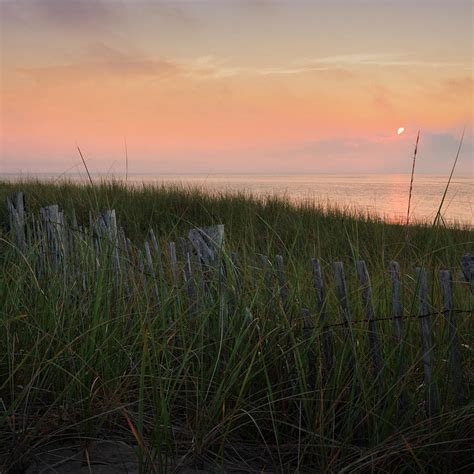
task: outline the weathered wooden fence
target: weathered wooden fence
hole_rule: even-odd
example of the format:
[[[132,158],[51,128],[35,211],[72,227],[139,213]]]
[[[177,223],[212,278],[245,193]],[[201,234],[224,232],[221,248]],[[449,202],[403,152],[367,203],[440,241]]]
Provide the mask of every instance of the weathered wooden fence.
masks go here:
[[[187,300],[190,315],[196,315],[201,306],[223,292],[212,292],[215,285],[233,294],[234,301],[242,291],[239,276],[239,259],[237,254],[226,252],[224,241],[224,225],[190,229],[187,239],[167,243],[167,249],[161,247],[153,229],[149,231],[148,238],[141,247],[134,246],[123,229],[118,225],[115,210],[108,210],[95,217],[90,213],[88,226],[78,225],[74,211],[68,219],[58,205],[51,205],[41,209],[38,216],[26,214],[24,195],[20,191],[7,200],[11,238],[18,251],[30,257],[36,276],[61,275],[66,283],[79,281],[81,289],[85,291],[88,287],[92,268],[97,271],[107,264],[114,277],[115,292],[121,282],[125,300],[131,299],[134,275],[138,275],[147,298],[159,309],[164,301],[174,297],[181,288]],[[333,333],[335,327],[342,328],[351,347],[355,347],[352,329],[355,323],[365,323],[373,375],[380,391],[385,390],[384,381],[380,374],[384,365],[384,358],[377,326],[378,320],[393,321],[393,337],[396,347],[403,348],[402,322],[407,316],[402,303],[400,265],[395,261],[391,261],[387,270],[389,276],[391,299],[390,315],[378,319],[374,307],[374,298],[368,270],[365,261],[354,262],[365,319],[354,322],[343,262],[333,262],[333,274],[337,303],[342,322],[330,325],[327,290],[320,260],[315,258],[311,261],[317,313],[313,318],[309,309],[303,307],[297,315],[290,295],[283,256],[277,254],[272,263],[267,256],[261,255],[264,285],[279,303],[290,324],[299,317],[307,336],[317,326],[320,333],[322,361],[326,373],[330,373],[336,361]],[[442,307],[437,310],[430,310],[427,268],[418,267],[413,278],[416,283],[417,312],[408,316],[418,318],[426,405],[428,413],[436,414],[439,408],[439,392],[432,375],[434,340],[431,326],[433,314],[444,314],[446,342],[448,349],[450,382],[458,403],[463,404],[466,400],[465,386],[466,382],[457,327],[457,316],[472,317],[472,308],[455,308],[453,301],[453,276],[451,270],[442,270],[438,276]],[[474,257],[468,254],[462,258],[458,274],[472,294],[474,290]],[[406,375],[408,363],[402,356],[398,369],[397,379],[402,382]],[[400,394],[400,406],[407,405],[408,395],[403,389]],[[274,279],[277,284],[276,294],[271,293]],[[349,369],[354,365],[353,355],[348,359]],[[228,273],[233,273],[232,288],[229,283]]]

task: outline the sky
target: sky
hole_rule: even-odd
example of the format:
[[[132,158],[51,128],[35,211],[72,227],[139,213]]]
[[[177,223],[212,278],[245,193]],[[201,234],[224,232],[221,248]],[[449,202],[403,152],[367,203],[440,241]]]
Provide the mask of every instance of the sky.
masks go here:
[[[1,53],[0,100],[0,173],[81,172],[80,147],[92,173],[124,174],[126,153],[131,173],[409,173],[417,131],[421,131],[417,168],[420,173],[448,174],[465,128],[457,173],[474,175],[473,3],[469,0],[357,1],[208,1],[166,2],[135,0],[0,0]],[[398,136],[400,126],[406,130]]]

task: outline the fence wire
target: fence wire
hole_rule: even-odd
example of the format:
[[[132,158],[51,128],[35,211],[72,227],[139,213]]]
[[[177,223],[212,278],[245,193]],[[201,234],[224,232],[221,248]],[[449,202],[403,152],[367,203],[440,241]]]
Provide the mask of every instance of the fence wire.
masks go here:
[[[350,323],[350,325],[372,322],[387,321],[399,320],[412,319],[421,319],[426,318],[432,316],[439,316],[442,314],[447,314],[451,313],[460,314],[468,314],[472,316],[474,315],[474,310],[458,309],[451,310],[442,310],[421,315],[417,314],[413,314],[400,316],[393,316],[380,318],[368,319],[360,319],[349,321],[351,322],[346,321],[338,323],[327,325],[325,324],[321,326],[323,329],[327,329],[337,327],[348,327]],[[312,329],[318,326],[311,326],[306,329]]]

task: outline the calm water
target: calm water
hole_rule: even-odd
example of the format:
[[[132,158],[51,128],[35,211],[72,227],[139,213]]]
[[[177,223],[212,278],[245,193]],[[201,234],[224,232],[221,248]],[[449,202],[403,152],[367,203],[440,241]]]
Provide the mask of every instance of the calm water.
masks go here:
[[[293,201],[316,201],[344,207],[356,208],[363,211],[368,211],[388,220],[405,220],[406,216],[410,179],[410,174],[359,175],[226,175],[222,174],[204,175],[149,175],[130,175],[128,182],[133,184],[148,183],[181,184],[185,186],[196,186],[211,193],[230,192],[242,192],[251,193],[258,196],[273,195],[281,196]],[[443,195],[447,180],[447,176],[419,175],[414,179],[411,209],[412,219],[432,220],[436,214]],[[442,213],[446,221],[474,225],[474,176],[453,177],[444,205]],[[46,180],[61,179],[56,175],[35,175]],[[72,175],[67,177],[84,181],[85,175]],[[18,175],[1,175],[5,179],[16,179]]]

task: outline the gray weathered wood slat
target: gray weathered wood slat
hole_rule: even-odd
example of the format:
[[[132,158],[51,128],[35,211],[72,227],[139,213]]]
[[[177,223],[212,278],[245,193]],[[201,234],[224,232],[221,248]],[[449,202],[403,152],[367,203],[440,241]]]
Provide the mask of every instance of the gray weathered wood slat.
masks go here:
[[[418,290],[419,314],[422,345],[422,357],[424,377],[424,382],[426,393],[427,412],[430,416],[438,413],[438,397],[437,388],[432,379],[432,373],[431,356],[433,349],[428,301],[428,285],[426,271],[425,267],[416,267],[416,275]]]
[[[169,245],[169,252],[171,268],[173,283],[175,290],[178,286],[178,266],[177,261],[176,246],[175,242],[170,242]]]
[[[202,277],[202,289],[205,294],[209,294],[211,290],[212,282],[217,276],[217,281],[220,289],[223,290],[227,288],[225,263],[223,259],[224,229],[224,224],[214,226],[195,228],[191,229],[188,234],[188,241],[186,245],[186,252],[197,255],[197,259]]]
[[[205,266],[200,258],[196,254],[195,265],[196,279],[199,280],[199,287],[201,294],[207,297],[211,295],[211,287],[210,276],[208,273],[209,267]]]
[[[159,245],[153,229],[150,229],[150,236],[154,252],[158,267],[158,276],[161,286],[164,297],[165,299],[168,294],[168,287],[167,283],[163,264],[162,253],[161,249]]]
[[[131,258],[128,247],[124,229],[120,226],[118,230],[118,243],[120,259],[121,261],[120,265],[124,289],[124,293],[125,301],[127,302],[131,299],[130,282]]]
[[[95,255],[94,253],[96,268],[97,273],[101,267],[102,264],[101,259],[101,244],[100,239],[98,236],[94,236],[93,238]]]
[[[183,272],[185,285],[186,287],[186,292],[188,300],[188,304],[191,315],[195,315],[197,308],[197,303],[196,292],[194,283],[192,261],[191,256],[191,252],[187,251],[185,254],[185,260]]]
[[[9,221],[9,229],[16,232],[16,227],[18,218],[20,218],[21,211],[21,207],[23,206],[24,201],[23,192],[16,192],[6,199]]]
[[[99,238],[105,245],[105,239],[107,239],[107,246],[109,249],[112,259],[113,266],[115,274],[115,278],[114,283],[116,288],[120,281],[121,277],[119,234],[115,209],[105,210],[98,218],[99,226]]]
[[[16,192],[12,197],[12,203],[15,211],[16,223],[16,228],[17,238],[18,244],[21,250],[26,251],[26,218],[25,197],[23,192]]]
[[[194,247],[199,257],[204,265],[211,266],[217,265],[224,241],[224,224],[218,224],[220,225],[202,228],[194,228],[189,231],[188,238]]]
[[[452,387],[458,405],[463,405],[466,400],[461,353],[457,331],[457,326],[456,317],[453,311],[454,307],[453,296],[453,284],[451,272],[448,270],[441,270],[440,275],[441,290],[443,297],[443,309],[446,326],[446,336],[448,347],[449,358],[448,371],[449,376],[448,385]]]
[[[316,352],[312,347],[308,347],[308,381],[310,388],[314,389],[316,382]],[[313,332],[313,325],[312,323],[309,309],[303,307],[302,311],[303,327],[303,339],[309,341]]]
[[[362,291],[362,298],[368,323],[368,330],[369,346],[373,364],[374,374],[381,386],[382,380],[380,379],[383,363],[382,353],[375,320],[375,314],[372,299],[372,288],[371,288],[369,276],[365,261],[360,260],[356,262],[356,268]]]
[[[127,253],[129,257],[129,262],[132,263],[136,260],[135,259],[132,242],[131,242],[130,238],[126,237],[126,243]]]
[[[343,315],[343,321],[346,325],[346,342],[349,342],[349,352],[347,364],[347,371],[351,380],[351,386],[353,390],[353,403],[357,406],[361,397],[361,391],[359,377],[357,373],[356,360],[356,343],[352,328],[352,316],[349,307],[349,300],[343,263],[334,261],[333,266],[335,276],[336,290],[336,295],[338,299],[340,308]],[[363,413],[359,411],[354,418],[354,437],[360,440],[364,438],[366,428],[363,419]]]
[[[23,192],[17,192],[7,199],[7,206],[9,217],[10,228],[15,237],[16,244],[23,253],[27,248],[26,227],[26,221],[25,198]]]
[[[345,332],[346,340],[350,342],[349,347],[350,347],[348,369],[353,371],[355,367],[355,355],[356,345],[352,328],[352,316],[349,307],[348,293],[344,271],[344,267],[342,262],[334,262],[333,267],[335,276],[336,294],[346,328]],[[358,391],[358,383],[355,381],[356,391]]]
[[[28,245],[29,249],[33,251],[32,257],[34,265],[33,265],[35,273],[38,277],[40,275],[39,260],[39,254],[38,250],[39,240],[37,233],[36,217],[32,213],[29,226],[29,230]]]
[[[470,284],[471,291],[474,291],[474,256],[470,254],[465,254],[461,260],[461,274],[462,278]]]
[[[146,297],[147,301],[149,301],[147,287],[148,289],[148,280],[145,269],[145,261],[144,257],[143,252],[140,248],[138,251],[138,265],[141,278],[143,287],[145,289],[144,293]]]
[[[264,286],[267,294],[270,299],[274,299],[273,282],[273,278],[274,276],[272,271],[271,264],[269,260],[267,255],[259,255],[262,263],[262,267],[264,278]]]
[[[49,261],[53,272],[57,272],[59,269],[61,257],[61,241],[60,243],[61,235],[59,209],[58,204],[53,204],[40,209],[40,213],[46,233],[46,237]]]
[[[77,266],[76,261],[77,252],[77,248],[76,237],[77,231],[75,230],[71,227],[67,227],[66,229],[67,235],[67,240],[68,256],[70,261],[74,268],[75,267]]]
[[[398,344],[401,342],[402,334],[402,323],[403,309],[401,301],[401,294],[400,290],[401,286],[400,281],[400,268],[398,262],[392,260],[389,264],[389,269],[391,280],[391,293],[392,315],[394,320],[394,324],[395,336]]]
[[[327,299],[324,282],[322,276],[321,265],[319,260],[313,257],[312,262],[312,266],[317,306],[319,314],[319,322],[321,329],[324,362],[327,371],[330,371],[334,365],[334,355],[332,335],[327,322],[327,307],[326,309]]]
[[[72,208],[71,211],[71,227],[73,230],[77,230],[78,229],[78,225],[76,212],[74,208]]]
[[[67,231],[65,215],[63,210],[60,210],[58,214],[58,224],[57,229],[59,236],[58,240],[60,247],[60,254],[64,260],[68,252],[67,239]]]
[[[32,227],[34,235],[35,247],[37,254],[36,258],[37,262],[37,272],[38,276],[44,276],[46,272],[46,255],[44,238],[44,234],[41,223],[41,219],[37,219],[32,215]]]
[[[336,293],[343,316],[343,320],[347,325],[350,333],[352,318],[349,306],[348,294],[344,271],[343,262],[334,262],[333,266],[335,277],[336,289]]]
[[[305,308],[304,308],[300,311],[302,312],[303,326],[303,331],[306,335],[311,333],[313,329],[313,325],[312,325],[310,313],[309,309]]]
[[[397,345],[398,361],[397,383],[402,387],[404,386],[407,368],[403,344],[402,322],[403,312],[403,308],[401,298],[401,288],[400,267],[398,262],[394,261],[390,261],[389,266],[389,270],[391,282],[391,299],[392,315],[394,323],[394,328],[395,340]],[[399,405],[399,409],[403,410],[407,407],[408,401],[408,396],[406,390],[402,389],[400,392]]]
[[[146,266],[152,282],[155,300],[157,305],[160,306],[161,302],[160,293],[153,260],[151,253],[150,246],[147,240],[144,242],[145,256]]]

